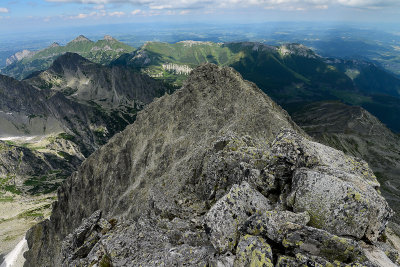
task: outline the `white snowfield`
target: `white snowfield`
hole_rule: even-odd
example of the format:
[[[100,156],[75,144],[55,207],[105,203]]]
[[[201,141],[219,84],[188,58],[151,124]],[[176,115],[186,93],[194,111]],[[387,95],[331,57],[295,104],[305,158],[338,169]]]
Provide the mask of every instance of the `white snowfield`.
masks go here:
[[[5,137],[0,137],[0,140],[5,141],[17,141],[21,140],[22,141],[29,141],[37,137],[38,136],[9,136]]]
[[[4,263],[1,263],[0,267],[22,267],[24,263],[24,259],[23,254],[28,248],[27,242],[25,238],[23,238],[10,253],[7,254],[3,262]]]

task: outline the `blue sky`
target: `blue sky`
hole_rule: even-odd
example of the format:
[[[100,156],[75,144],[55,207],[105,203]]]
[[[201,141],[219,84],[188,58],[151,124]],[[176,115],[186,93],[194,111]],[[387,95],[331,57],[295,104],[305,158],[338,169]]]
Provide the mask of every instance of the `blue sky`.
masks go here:
[[[346,21],[361,22],[365,21],[374,22],[400,22],[400,0],[246,0],[180,0],[176,1],[164,0],[0,0],[0,31],[24,29],[29,30],[65,26],[93,25],[119,23],[157,21],[191,22],[195,21],[208,22],[231,22],[246,23],[268,21],[289,21],[293,20],[302,21]]]

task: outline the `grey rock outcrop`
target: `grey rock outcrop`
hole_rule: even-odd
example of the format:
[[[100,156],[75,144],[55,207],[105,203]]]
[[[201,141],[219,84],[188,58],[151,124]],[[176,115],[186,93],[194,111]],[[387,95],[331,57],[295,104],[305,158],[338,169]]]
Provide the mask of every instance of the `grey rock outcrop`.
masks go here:
[[[23,51],[18,52],[6,59],[6,66],[10,65],[15,62],[19,61],[27,57],[30,57],[34,55],[36,53],[33,51],[25,50],[21,50]]]
[[[205,216],[206,229],[208,229],[211,242],[216,249],[221,253],[224,253],[228,251],[233,251],[237,244],[239,237],[239,233],[238,229],[246,220],[250,216],[255,213],[262,213],[272,208],[269,204],[269,201],[260,193],[252,188],[247,182],[243,182],[240,186],[234,184],[228,194],[217,201]]]
[[[309,222],[310,218],[307,212],[301,213],[295,213],[288,211],[275,211],[270,211],[260,214],[256,214],[252,216],[242,225],[241,232],[252,235],[261,235],[267,237],[275,242],[282,242],[284,237],[284,231],[288,229],[288,226],[292,225],[305,226]]]
[[[330,169],[314,170],[300,169],[295,172],[293,179],[293,191],[289,198],[295,212],[306,211],[310,213],[311,220],[310,224],[316,227],[327,230],[338,235],[351,236],[358,238],[365,237],[372,241],[376,241],[386,226],[383,222],[387,222],[391,214],[390,208],[382,196],[378,194],[376,190],[369,186],[367,183],[361,187],[354,184],[351,180],[356,180],[356,177]]]
[[[325,144],[342,151],[349,155],[361,158],[368,162],[381,184],[380,191],[396,214],[391,220],[399,224],[400,220],[399,212],[400,210],[400,181],[398,178],[400,174],[400,137],[392,132],[374,116],[363,108],[355,106],[351,106],[337,102],[319,102],[308,106],[292,114],[293,120],[318,142]]]
[[[283,264],[336,264],[342,267],[346,264],[374,266],[361,246],[361,238],[366,238],[373,244],[382,233],[392,212],[377,191],[379,184],[365,162],[349,157],[338,151],[311,141],[291,120],[287,114],[253,84],[245,81],[232,69],[206,64],[193,71],[182,88],[155,101],[138,114],[137,120],[87,159],[75,174],[67,179],[58,192],[58,200],[54,205],[51,218],[33,227],[27,234],[29,249],[25,254],[27,266],[74,266],[78,265],[147,266],[249,266],[253,264],[264,266],[291,266]],[[325,196],[312,198],[306,206],[297,195],[298,191],[308,189],[300,186],[298,172],[321,172],[329,167],[341,175],[332,190],[349,183],[360,195],[360,199],[372,198],[367,214],[378,212],[377,219],[370,222],[362,221],[350,235],[342,228],[330,223],[351,218],[328,213],[319,225],[315,224],[316,216],[312,213],[313,205],[325,201]],[[326,198],[332,210],[338,210],[347,201],[359,209],[348,209],[349,213],[361,211],[364,203],[338,197],[337,201]],[[98,223],[102,221],[115,225],[105,232]]]

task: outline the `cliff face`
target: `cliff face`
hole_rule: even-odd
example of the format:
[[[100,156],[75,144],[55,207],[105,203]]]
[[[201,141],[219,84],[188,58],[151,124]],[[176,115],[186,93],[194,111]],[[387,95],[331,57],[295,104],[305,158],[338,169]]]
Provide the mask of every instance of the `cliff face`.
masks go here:
[[[32,228],[27,235],[30,250],[25,254],[27,266],[67,266],[100,264],[119,266],[166,266],[177,265],[246,266],[252,264],[286,266],[298,266],[302,264],[326,264],[335,262],[374,264],[365,247],[374,250],[378,246],[369,246],[361,240],[376,242],[381,235],[392,212],[383,198],[378,192],[379,184],[366,162],[345,155],[341,152],[311,141],[279,106],[253,84],[245,81],[232,69],[206,64],[193,71],[184,86],[173,94],[158,99],[139,113],[136,121],[98,150],[84,162],[77,172],[67,179],[58,192],[58,201],[54,204],[51,218]],[[397,257],[396,251],[388,245],[385,249]],[[384,261],[391,262],[385,255]]]

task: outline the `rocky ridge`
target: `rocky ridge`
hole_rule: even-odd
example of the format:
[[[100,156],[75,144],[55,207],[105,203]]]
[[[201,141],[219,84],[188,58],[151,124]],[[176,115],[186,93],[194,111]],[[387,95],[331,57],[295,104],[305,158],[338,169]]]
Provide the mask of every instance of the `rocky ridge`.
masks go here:
[[[53,91],[61,92],[69,98],[73,100],[87,103],[88,101],[93,102],[105,109],[117,109],[125,107],[123,106],[140,109],[146,104],[150,103],[152,99],[165,93],[166,89],[164,85],[145,75],[120,67],[108,67],[94,63],[75,53],[66,53],[55,60],[50,68],[26,80],[29,83],[40,89],[50,89]]]
[[[207,63],[194,70],[183,87],[173,94],[159,98],[138,114],[137,120],[123,132],[117,135],[85,161],[78,171],[68,178],[58,192],[58,201],[54,204],[51,218],[35,226],[27,234],[29,251],[24,254],[27,259],[25,266],[87,266],[91,265],[110,266],[181,266],[186,264],[193,266],[299,266],[303,264],[310,266],[343,266],[347,264],[363,266],[388,266],[398,263],[399,253],[390,242],[395,239],[384,229],[393,212],[379,192],[379,184],[366,162],[310,140],[282,109],[253,84],[245,81],[232,68],[222,68]],[[382,257],[375,257],[377,250]]]
[[[281,55],[285,57],[286,56],[290,55],[294,55],[309,58],[315,58],[313,59],[321,58],[320,56],[316,54],[313,50],[301,44],[298,44],[295,43],[291,44],[286,44],[279,46],[278,50]]]
[[[22,60],[24,58],[29,57],[34,55],[35,53],[34,51],[24,50],[19,52],[18,52],[13,55],[10,57],[6,59],[6,66],[10,65],[15,62]]]

